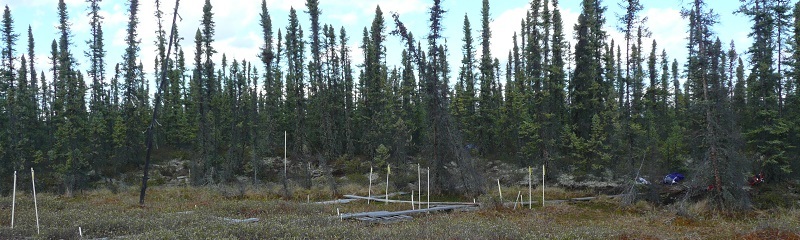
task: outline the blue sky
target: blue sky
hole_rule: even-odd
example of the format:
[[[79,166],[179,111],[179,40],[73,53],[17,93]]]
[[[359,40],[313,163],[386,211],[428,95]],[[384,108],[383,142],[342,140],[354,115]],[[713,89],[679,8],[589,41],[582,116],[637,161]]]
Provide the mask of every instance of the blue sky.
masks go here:
[[[356,65],[362,62],[361,53],[359,49],[362,29],[371,24],[376,6],[380,5],[387,19],[390,12],[397,12],[408,27],[418,38],[427,35],[427,10],[433,1],[424,0],[321,0],[322,22],[334,25],[337,29],[343,26],[350,36],[350,45]],[[221,53],[226,53],[229,59],[256,61],[261,35],[258,24],[261,0],[212,0],[216,32],[215,48]],[[50,66],[46,64],[51,41],[57,38],[56,0],[3,0],[0,5],[8,5],[15,21],[15,31],[20,34],[20,39],[27,39],[27,26],[32,26],[36,43],[37,71],[47,70]],[[687,21],[681,18],[680,9],[688,4],[688,0],[640,0],[645,8],[642,14],[649,18],[647,25],[653,33],[651,39],[645,40],[649,51],[649,43],[655,38],[660,49],[665,49],[670,57],[682,62],[686,56]],[[504,64],[508,51],[512,45],[511,36],[520,29],[520,22],[529,6],[528,0],[495,0],[491,3],[492,54]],[[443,0],[443,6],[449,12],[445,17],[445,36],[448,42],[450,63],[456,70],[461,58],[462,32],[464,13],[469,16],[473,29],[473,36],[479,37],[481,0]],[[108,73],[113,74],[113,65],[122,59],[127,12],[127,0],[106,0],[101,3],[107,52]],[[720,23],[713,28],[727,48],[731,40],[735,40],[738,53],[743,53],[751,43],[747,35],[750,30],[749,20],[744,16],[733,14],[741,3],[734,0],[711,0],[707,2],[720,16]],[[85,42],[89,37],[88,3],[83,0],[66,0],[73,32],[73,54],[79,61],[80,69],[88,69],[88,63],[82,55],[88,48]],[[142,40],[140,57],[146,72],[152,73],[155,50],[154,42],[155,36],[154,1],[141,0],[139,35]],[[181,20],[178,25],[187,59],[191,59],[194,33],[199,26],[204,0],[183,0],[180,7]],[[267,0],[275,33],[287,25],[288,13],[291,6],[297,10],[307,38],[309,31],[308,15],[304,13],[306,0]],[[560,0],[560,6],[568,40],[573,41],[572,28],[580,12],[580,0]],[[603,5],[608,6],[606,27],[610,37],[621,43],[623,37],[616,29],[619,25],[616,17],[624,12],[617,1],[603,1]],[[389,64],[397,63],[402,46],[399,38],[391,37],[387,44]],[[162,11],[171,13],[174,5],[173,0],[162,0]],[[19,56],[26,52],[27,44],[21,40],[16,47]],[[387,24],[387,31],[393,29],[393,24]]]

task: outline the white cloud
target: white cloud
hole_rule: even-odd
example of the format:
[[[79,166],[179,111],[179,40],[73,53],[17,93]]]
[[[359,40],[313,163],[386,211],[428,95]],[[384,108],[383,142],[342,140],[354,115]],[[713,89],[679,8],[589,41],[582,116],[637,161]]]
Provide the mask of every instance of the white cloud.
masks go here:
[[[498,58],[505,63],[508,52],[513,49],[513,43],[512,38],[515,33],[520,34],[521,22],[527,15],[527,7],[519,7],[504,12],[497,16],[490,24],[490,28],[492,32],[491,46],[490,48],[494,58]],[[480,49],[479,45],[481,41],[480,36],[481,36],[480,21],[474,23],[470,22],[473,27],[473,36],[476,36],[475,40],[477,49]],[[478,50],[476,56],[480,57],[482,54],[480,50]]]
[[[111,44],[112,48],[117,48],[117,47],[121,49],[125,47],[126,45],[125,40],[126,34],[126,30],[124,29],[118,29],[110,39],[111,39]],[[108,39],[108,36],[105,37]]]
[[[575,44],[574,27],[577,24],[580,13],[571,9],[560,9],[562,17],[563,29],[565,36],[565,40],[569,41],[569,46],[574,47]]]
[[[115,9],[112,11],[102,10],[101,9],[100,14],[103,18],[103,27],[105,28],[114,27],[118,26],[123,25],[128,21],[127,16],[124,11],[120,11],[119,9]],[[119,5],[115,5],[116,8]]]
[[[296,10],[304,9],[305,7],[305,0],[268,0],[267,3],[268,8],[272,9],[273,7],[277,5],[279,9],[286,10],[290,10],[288,9],[293,8]],[[261,1],[257,1],[259,5],[250,5],[253,6],[260,6]]]
[[[335,3],[344,6],[352,6],[361,9],[364,14],[370,15],[374,14],[376,7],[380,6],[382,11],[385,15],[391,12],[396,12],[400,14],[424,12],[430,5],[428,2],[424,3],[420,0],[407,0],[403,1],[393,0],[353,0],[349,1],[343,1]]]
[[[7,4],[11,6],[29,6],[38,7],[48,5],[52,5],[56,1],[52,0],[7,0],[3,5]],[[77,5],[82,4],[86,1],[84,0],[65,0],[64,2],[68,7]]]
[[[338,20],[341,25],[352,25],[357,23],[358,19],[359,18],[357,14],[352,13],[348,13],[338,14],[335,13],[330,15],[330,19],[331,18],[335,20]]]
[[[362,64],[363,64],[364,60],[364,54],[363,49],[360,48],[360,43],[352,41],[351,40],[348,44],[348,45],[350,52],[349,52],[352,63],[352,67],[354,71],[353,74],[357,76],[358,72],[357,65]]]
[[[686,38],[688,29],[688,23],[682,17],[679,10],[675,9],[661,9],[654,8],[646,10],[645,14],[648,18],[648,22],[647,24],[652,33],[652,38],[648,43],[644,45],[650,47],[653,38],[656,39],[659,49],[656,51],[660,54],[662,49],[668,50],[669,57],[674,58],[678,56],[685,56]]]
[[[514,8],[506,11],[498,15],[490,24],[492,32],[491,49],[494,58],[498,58],[501,63],[506,63],[508,51],[513,49],[513,42],[512,38],[515,32],[521,39],[520,33],[521,29],[521,21],[527,17],[528,5],[522,7]],[[568,41],[570,46],[574,46],[574,27],[578,20],[579,13],[569,9],[560,8],[562,19],[564,36],[566,41]],[[473,29],[473,36],[476,36],[475,42],[479,44],[480,38],[480,22],[472,23]],[[481,53],[479,50],[475,56],[480,57]]]

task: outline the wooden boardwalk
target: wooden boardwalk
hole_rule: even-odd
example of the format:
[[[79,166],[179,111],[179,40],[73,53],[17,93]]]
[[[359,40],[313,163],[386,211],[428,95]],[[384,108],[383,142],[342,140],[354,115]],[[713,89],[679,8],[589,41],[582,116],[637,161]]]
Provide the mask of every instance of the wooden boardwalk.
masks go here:
[[[418,205],[432,206],[429,208],[425,208],[410,210],[396,211],[392,212],[388,211],[382,211],[366,212],[345,214],[341,214],[337,217],[342,220],[352,219],[372,223],[392,223],[401,221],[405,221],[413,219],[413,217],[409,215],[436,212],[459,210],[471,210],[476,209],[480,205],[476,203],[452,202],[419,202],[415,201],[414,204]],[[411,201],[399,200],[385,200],[386,196],[367,197],[352,195],[343,195],[347,199],[334,200],[338,202],[344,202],[341,200],[368,200],[377,202],[396,203],[406,203],[411,204]],[[343,201],[347,203],[351,201]]]
[[[475,206],[465,205],[452,205],[450,206],[437,206],[429,208],[411,210],[397,211],[392,212],[386,211],[364,212],[360,213],[344,214],[339,215],[339,218],[343,220],[352,219],[373,223],[390,223],[409,220],[414,218],[408,215],[416,214],[446,211],[450,211],[458,209],[472,209],[476,208]]]
[[[387,195],[381,195],[375,196],[371,198],[364,197],[356,198],[347,198],[347,196],[354,196],[352,195],[345,195],[346,199],[341,199],[326,201],[318,202],[314,202],[314,204],[321,204],[325,205],[332,204],[344,204],[349,203],[355,201],[367,199],[373,200],[376,199],[384,200],[383,198],[387,197]],[[388,197],[393,197],[395,196],[409,194],[405,192],[398,192],[396,193],[392,193],[388,194]]]
[[[345,214],[341,214],[337,217],[342,220],[347,220],[352,219],[372,223],[392,223],[401,221],[405,221],[413,219],[412,215],[417,214],[459,210],[476,210],[480,205],[479,203],[459,202],[422,202],[402,200],[389,200],[385,199],[386,196],[367,197],[352,195],[344,195],[345,199],[323,202],[318,203],[328,204],[332,202],[341,203],[346,203],[357,200],[368,200],[378,202],[393,203],[418,204],[432,207],[411,210],[395,211],[382,211],[366,212]],[[550,200],[544,201],[548,204],[558,204],[568,202],[591,201],[598,197],[582,197],[580,198],[573,198],[565,200]],[[523,202],[506,202],[504,205],[510,206],[518,204],[521,206],[531,204],[540,204],[540,201],[535,201],[529,202],[525,201]],[[608,196],[614,198],[622,197],[622,195]]]

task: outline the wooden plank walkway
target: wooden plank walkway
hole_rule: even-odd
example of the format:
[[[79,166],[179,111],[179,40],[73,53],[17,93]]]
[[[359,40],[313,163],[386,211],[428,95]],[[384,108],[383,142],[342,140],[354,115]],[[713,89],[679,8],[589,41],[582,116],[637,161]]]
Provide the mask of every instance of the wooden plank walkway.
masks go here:
[[[564,200],[546,200],[545,203],[548,204],[558,204],[568,202],[576,202],[589,201],[599,198],[597,197],[581,197],[577,198],[572,198]],[[624,196],[624,194],[618,194],[620,195],[616,195],[606,196],[609,198],[619,198]],[[528,205],[529,203],[528,201],[521,201],[523,202],[519,202],[516,204],[524,205]],[[541,200],[535,200],[530,203],[530,204],[541,204]],[[506,202],[505,205],[509,204],[509,203],[513,205],[515,203],[513,202]]]
[[[375,223],[390,223],[409,220],[414,218],[408,215],[445,211],[450,211],[458,209],[476,209],[479,205],[476,203],[450,202],[412,202],[415,204],[433,205],[432,207],[419,209],[398,211],[391,212],[387,211],[382,211],[366,212],[346,214],[340,214],[338,217],[343,220],[348,219],[353,219],[366,222]],[[374,197],[373,198],[353,195],[344,195],[347,199],[368,200],[379,202],[396,203],[412,203],[411,201],[399,200],[388,200]]]
[[[369,199],[369,200],[377,202],[396,203],[402,203],[411,204],[412,201],[405,200],[391,200],[393,199],[385,200],[387,199],[373,197],[373,198],[366,197],[353,195],[344,195],[345,198],[354,199],[361,199],[365,200]],[[478,203],[460,202],[426,202],[414,201],[413,204],[432,205],[455,205],[474,206],[478,206]]]
[[[366,199],[364,198],[348,198],[344,199],[340,199],[327,201],[318,202],[314,202],[314,204],[321,204],[325,205],[332,204],[344,204],[349,203],[351,202]],[[405,192],[398,192],[396,193],[392,193],[388,194],[389,197],[393,197],[395,196],[409,194]],[[386,195],[378,195],[380,196],[375,196],[372,198],[381,199],[382,199],[386,197]],[[345,197],[349,196],[353,196],[351,195],[345,195]]]
[[[343,220],[352,219],[369,222],[378,223],[387,223],[410,220],[412,217],[407,215],[415,214],[454,210],[459,209],[466,209],[475,208],[474,206],[462,205],[452,205],[450,206],[439,206],[428,208],[411,210],[397,211],[392,212],[386,211],[364,212],[360,213],[344,214],[339,215],[339,218]]]
[[[341,214],[337,217],[342,220],[353,219],[366,222],[375,223],[390,223],[409,220],[414,218],[408,215],[446,211],[450,211],[459,209],[468,210],[478,209],[479,203],[455,202],[416,202],[415,200],[414,204],[430,205],[433,207],[420,209],[397,211],[390,212],[388,211],[381,211]],[[402,203],[409,204],[413,202],[404,200],[386,200],[384,195],[382,198],[372,197],[373,198],[353,195],[344,195],[345,198],[356,200],[369,200],[378,202],[395,203]],[[547,200],[546,203],[551,204],[558,204],[568,202],[591,201],[599,197],[581,197],[562,200]],[[529,202],[526,201],[522,202],[507,202],[503,205],[511,206],[517,204],[521,206],[529,204]],[[607,196],[613,198],[623,197],[622,195]],[[533,201],[530,204],[540,204],[540,201]]]
[[[383,217],[379,217],[375,218],[371,217],[364,217],[356,218],[356,219],[364,222],[375,223],[381,223],[385,224],[398,222],[403,221],[407,221],[413,219],[413,217],[405,215],[395,215],[397,216]]]

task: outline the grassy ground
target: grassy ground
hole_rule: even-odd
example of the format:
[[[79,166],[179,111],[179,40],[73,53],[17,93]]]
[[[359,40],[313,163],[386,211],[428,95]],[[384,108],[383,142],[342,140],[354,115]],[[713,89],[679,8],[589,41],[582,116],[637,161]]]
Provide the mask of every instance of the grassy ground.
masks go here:
[[[800,210],[755,211],[747,214],[723,215],[704,213],[702,203],[688,207],[690,213],[680,217],[670,207],[654,208],[644,203],[622,208],[612,199],[603,198],[587,203],[566,204],[515,210],[494,205],[472,212],[459,212],[416,215],[412,221],[389,224],[370,224],[354,221],[340,221],[335,217],[337,208],[343,213],[383,210],[409,210],[411,205],[397,204],[391,205],[360,202],[341,205],[320,205],[304,203],[307,195],[313,200],[325,200],[329,198],[311,191],[294,193],[298,200],[288,201],[278,200],[272,187],[238,189],[177,187],[154,187],[147,194],[147,207],[139,207],[137,189],[129,189],[117,194],[102,190],[81,193],[78,197],[68,198],[46,194],[38,195],[41,234],[37,234],[33,204],[30,194],[18,194],[14,229],[10,228],[11,197],[0,198],[0,239],[38,238],[45,239],[78,239],[78,226],[83,230],[84,238],[181,239],[396,239],[404,238],[431,239],[800,239]],[[260,218],[256,223],[228,223],[221,218],[243,219]],[[491,201],[488,196],[478,201]]]

